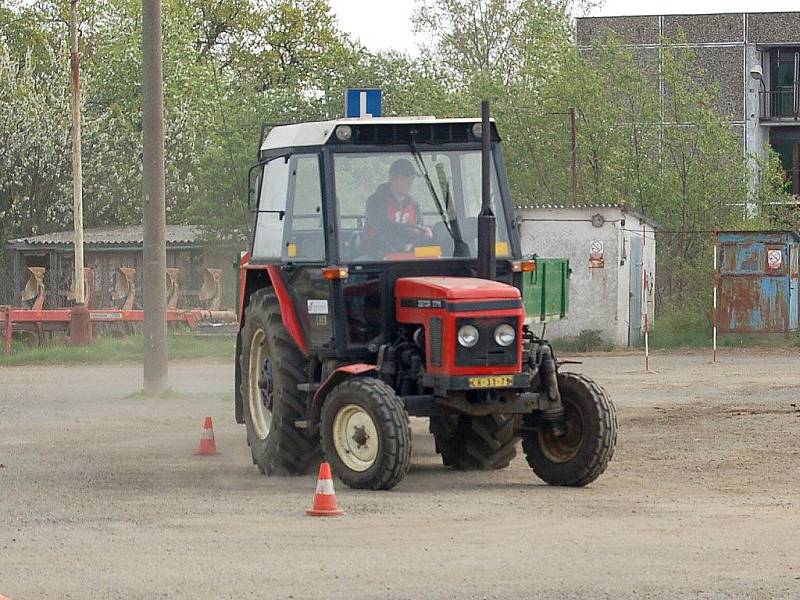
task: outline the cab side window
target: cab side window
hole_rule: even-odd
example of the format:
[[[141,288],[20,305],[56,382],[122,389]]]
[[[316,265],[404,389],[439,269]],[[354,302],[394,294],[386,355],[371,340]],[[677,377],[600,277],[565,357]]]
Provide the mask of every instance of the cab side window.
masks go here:
[[[261,178],[260,191],[253,246],[253,258],[262,259],[276,259],[281,257],[283,237],[284,216],[283,212],[286,208],[289,174],[290,170],[289,164],[284,157],[278,157],[265,165]]]
[[[317,154],[295,155],[290,159],[289,188],[289,207],[286,226],[286,237],[283,244],[282,257],[286,260],[321,262],[325,257],[325,252],[319,158]]]

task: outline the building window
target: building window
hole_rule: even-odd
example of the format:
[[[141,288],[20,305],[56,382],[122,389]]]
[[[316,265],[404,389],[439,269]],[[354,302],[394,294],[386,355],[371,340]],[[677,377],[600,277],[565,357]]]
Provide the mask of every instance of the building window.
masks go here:
[[[795,141],[793,142],[781,142],[773,143],[773,147],[779,155],[784,178],[788,185],[788,189],[796,196],[800,196],[800,142]]]
[[[770,51],[769,89],[763,92],[768,101],[768,106],[767,116],[772,119],[797,119],[800,115],[800,54],[800,48],[780,48]]]

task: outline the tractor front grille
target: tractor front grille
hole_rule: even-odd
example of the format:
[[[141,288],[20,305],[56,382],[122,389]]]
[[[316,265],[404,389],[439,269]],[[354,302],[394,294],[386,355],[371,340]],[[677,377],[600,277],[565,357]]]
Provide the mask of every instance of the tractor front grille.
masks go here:
[[[443,342],[442,335],[442,319],[438,317],[430,318],[428,331],[430,354],[429,358],[431,366],[438,367],[442,367],[442,346]]]
[[[456,366],[462,367],[475,366],[495,366],[516,365],[520,346],[519,339],[515,340],[510,346],[504,347],[497,344],[494,339],[494,331],[497,326],[504,323],[509,324],[518,332],[518,320],[512,317],[501,317],[493,319],[460,318],[456,320],[456,332],[464,325],[471,324],[479,330],[480,335],[478,343],[471,348],[465,348],[456,342]]]

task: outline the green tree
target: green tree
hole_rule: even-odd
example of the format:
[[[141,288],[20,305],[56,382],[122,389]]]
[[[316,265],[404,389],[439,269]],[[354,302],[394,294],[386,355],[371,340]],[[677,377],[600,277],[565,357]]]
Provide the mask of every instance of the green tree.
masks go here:
[[[25,58],[14,57],[6,43],[0,43],[0,152],[0,232],[4,239],[8,237],[41,233],[67,226],[71,212],[70,179],[69,95],[64,80],[58,76],[56,67],[64,57],[63,48],[50,48],[48,55],[51,68],[44,68],[45,60],[43,56],[34,59],[31,52]]]

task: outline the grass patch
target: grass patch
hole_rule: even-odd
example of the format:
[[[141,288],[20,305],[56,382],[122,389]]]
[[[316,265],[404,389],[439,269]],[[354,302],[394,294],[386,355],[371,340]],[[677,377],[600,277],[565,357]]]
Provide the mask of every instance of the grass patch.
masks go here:
[[[31,348],[21,343],[15,343],[12,347],[12,354],[8,356],[0,353],[0,366],[68,364],[94,364],[124,362],[138,362],[143,359],[144,343],[141,334],[119,338],[113,337],[97,337],[92,345],[84,347],[70,346],[64,338],[55,338],[42,348]],[[185,335],[169,335],[169,359],[224,358],[234,359],[235,338]]]
[[[708,324],[694,317],[681,314],[677,314],[666,318],[656,319],[649,337],[650,347],[656,349],[702,348],[711,347],[711,329]]]

